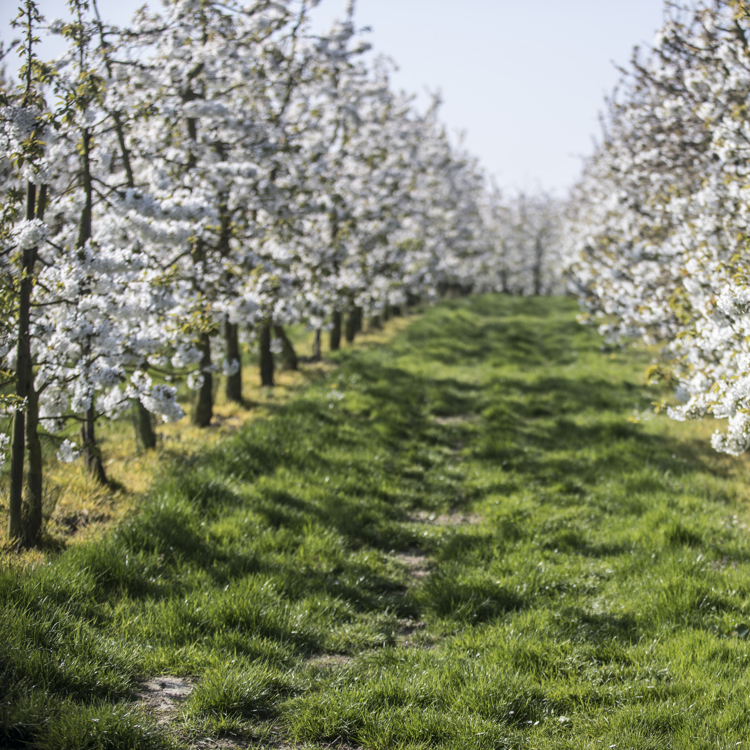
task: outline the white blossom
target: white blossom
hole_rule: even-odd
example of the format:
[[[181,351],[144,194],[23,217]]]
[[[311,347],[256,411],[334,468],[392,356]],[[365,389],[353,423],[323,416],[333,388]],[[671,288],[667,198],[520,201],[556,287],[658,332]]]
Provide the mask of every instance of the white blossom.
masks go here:
[[[205,378],[202,372],[192,372],[188,377],[186,383],[188,387],[192,390],[199,390],[203,386]]]
[[[235,375],[239,372],[240,368],[240,362],[236,359],[229,360],[224,358],[222,366],[222,371],[225,376],[231,376]]]
[[[65,463],[70,463],[76,460],[80,456],[80,451],[76,444],[65,438],[61,444],[57,454],[58,460]]]

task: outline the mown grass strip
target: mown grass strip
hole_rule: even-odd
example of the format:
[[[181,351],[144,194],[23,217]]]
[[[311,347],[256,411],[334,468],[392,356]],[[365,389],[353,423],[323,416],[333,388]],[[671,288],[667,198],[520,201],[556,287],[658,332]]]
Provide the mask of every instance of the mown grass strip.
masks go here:
[[[192,458],[158,484],[139,513],[105,538],[70,549],[48,566],[2,573],[0,741],[10,747],[141,748],[189,747],[208,737],[242,747],[478,748],[707,748],[740,746],[750,734],[748,695],[750,572],[741,463],[715,456],[696,432],[706,428],[643,418],[651,397],[640,381],[646,355],[636,350],[602,352],[596,335],[578,325],[570,301],[484,297],[441,305],[413,323],[391,346],[341,353],[339,368],[265,420],[256,420],[217,447]],[[145,683],[162,675],[185,687],[181,697],[158,704],[144,699]]]

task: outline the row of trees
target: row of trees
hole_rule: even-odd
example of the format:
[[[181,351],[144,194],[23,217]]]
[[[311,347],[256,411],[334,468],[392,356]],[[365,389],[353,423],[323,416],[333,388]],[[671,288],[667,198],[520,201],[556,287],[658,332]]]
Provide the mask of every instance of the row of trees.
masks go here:
[[[689,8],[668,2],[663,25],[649,54],[635,56],[607,110],[604,140],[586,165],[582,179],[573,192],[565,234],[565,246],[588,319],[598,321],[608,337],[637,336],[662,345],[668,357],[651,372],[674,383],[680,405],[669,409],[670,416],[679,420],[709,416],[727,420],[711,439],[715,449],[736,455],[750,448],[750,253],[750,47],[750,15],[746,4],[737,0],[701,0]]]
[[[376,318],[408,300],[432,300],[450,288],[545,291],[553,284],[539,260],[520,259],[533,233],[517,241],[506,217],[523,210],[505,205],[498,191],[488,191],[475,159],[452,146],[438,119],[438,101],[425,113],[416,112],[409,97],[392,90],[384,63],[366,64],[351,12],[325,36],[309,32],[307,0],[256,0],[244,6],[232,0],[173,0],[158,14],[142,8],[126,30],[103,23],[95,0],[69,0],[69,20],[46,23],[32,0],[25,1],[14,23],[22,36],[20,84],[3,87],[0,116],[0,168],[3,172],[0,235],[2,405],[12,427],[0,444],[10,457],[10,535],[32,544],[40,531],[43,487],[42,439],[56,442],[61,460],[82,456],[95,478],[107,481],[95,431],[98,421],[135,409],[140,443],[147,448],[155,444],[151,414],[170,422],[183,416],[174,382],[184,378],[196,394],[190,419],[204,427],[212,420],[214,376],[223,371],[227,398],[242,402],[242,339],[259,347],[263,384],[272,385],[274,340],[294,360],[283,326],[302,321],[315,330],[318,357],[322,330],[329,330],[331,349],[337,349],[343,332],[352,339],[363,317]],[[37,55],[40,33],[62,34],[68,51],[52,63]],[[73,420],[81,424],[80,441],[59,439]],[[552,231],[541,223],[533,237],[546,238]]]
[[[547,192],[540,190],[534,193],[519,191],[495,202],[497,216],[494,231],[502,244],[498,259],[502,266],[498,273],[500,281],[499,290],[505,293],[529,295],[560,294],[566,290],[562,272],[565,262],[560,236],[565,203]]]

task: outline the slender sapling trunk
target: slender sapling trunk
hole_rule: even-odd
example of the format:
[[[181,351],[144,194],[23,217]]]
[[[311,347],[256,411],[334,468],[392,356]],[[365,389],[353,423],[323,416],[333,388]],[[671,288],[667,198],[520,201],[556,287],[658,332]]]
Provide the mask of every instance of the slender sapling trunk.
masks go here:
[[[200,364],[202,378],[202,383],[196,394],[191,420],[193,425],[200,427],[209,427],[213,414],[213,383],[210,338],[208,333],[204,332],[200,334],[198,347],[202,356]]]
[[[225,393],[228,401],[243,404],[242,387],[242,374],[241,357],[239,344],[238,325],[231,323],[226,317],[224,327],[226,354],[227,360],[231,363],[236,361],[239,367],[235,373],[226,376],[225,385]]]
[[[261,384],[264,387],[273,387],[274,383],[274,359],[271,347],[271,322],[265,321],[260,325],[258,334]]]
[[[340,311],[336,310],[332,314],[332,327],[330,331],[330,351],[336,351],[340,349],[342,328],[342,317]]]
[[[33,390],[33,365],[30,342],[30,317],[34,267],[37,259],[37,247],[31,247],[23,250],[19,296],[19,312],[16,369],[16,395],[23,400],[14,414],[11,448],[11,459],[9,505],[9,537],[24,544],[29,543],[24,528],[23,517],[24,473],[28,433],[27,427],[36,433],[38,419],[33,418],[39,414],[31,415],[31,425],[26,424],[31,401],[32,410],[36,403],[36,398],[30,397]],[[35,218],[36,206],[36,185],[30,182],[27,184],[26,207],[26,218],[30,221]],[[38,483],[35,477],[27,501],[41,502],[41,489],[35,498],[33,490]],[[40,202],[41,213],[43,214],[44,187]],[[39,483],[41,483],[41,466],[39,466]]]
[[[150,450],[156,448],[157,436],[154,427],[152,415],[145,407],[137,397],[133,401],[133,409],[132,414],[137,447],[141,450]]]
[[[315,331],[313,344],[312,359],[315,361],[320,361],[322,357],[321,336],[321,329],[317,328]]]
[[[298,359],[296,353],[292,344],[281,325],[274,325],[274,335],[281,343],[282,348],[281,357],[281,369],[287,371],[298,371]]]
[[[353,343],[357,332],[357,323],[356,308],[351,308],[346,318],[345,331],[345,338],[348,344]]]

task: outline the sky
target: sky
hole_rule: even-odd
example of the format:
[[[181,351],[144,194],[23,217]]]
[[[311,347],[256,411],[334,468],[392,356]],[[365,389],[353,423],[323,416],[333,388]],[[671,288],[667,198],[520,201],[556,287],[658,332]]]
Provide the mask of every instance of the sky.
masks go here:
[[[562,197],[580,173],[582,157],[590,154],[599,131],[598,116],[619,78],[617,66],[627,66],[635,44],[647,49],[662,21],[663,0],[446,0],[356,0],[355,23],[373,29],[364,36],[377,53],[390,57],[399,67],[392,79],[396,87],[417,95],[416,107],[426,107],[430,91],[442,93],[442,119],[455,143],[459,141],[479,159],[485,171],[505,190],[549,190]],[[143,0],[98,0],[101,14],[112,23],[125,24]],[[312,16],[314,29],[323,30],[344,13],[345,0],[322,0]],[[18,6],[15,0],[0,0],[0,38],[7,42],[14,36],[9,24]],[[65,0],[40,0],[40,8],[48,19],[65,16]]]

